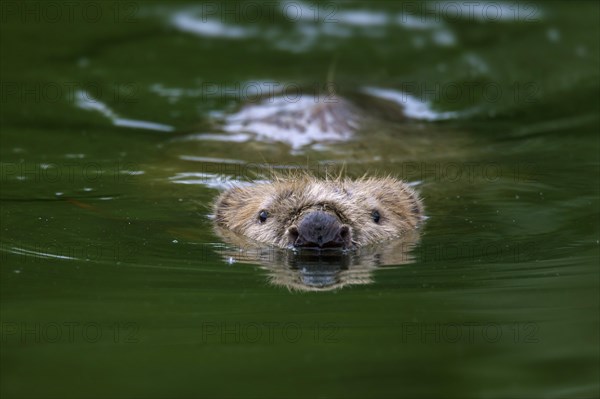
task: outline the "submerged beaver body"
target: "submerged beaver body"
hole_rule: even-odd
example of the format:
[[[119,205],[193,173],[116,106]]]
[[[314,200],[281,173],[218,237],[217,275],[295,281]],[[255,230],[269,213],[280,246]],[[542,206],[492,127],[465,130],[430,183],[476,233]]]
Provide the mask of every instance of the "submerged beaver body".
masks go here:
[[[322,180],[307,176],[296,178],[277,179],[272,182],[232,188],[221,194],[214,205],[215,221],[219,227],[227,229],[257,241],[285,248],[308,248],[325,249],[330,248],[351,249],[396,238],[418,227],[423,217],[422,203],[415,191],[408,184],[393,178],[332,179]]]
[[[226,115],[215,127],[233,135],[251,135],[259,141],[287,143],[295,150],[314,144],[328,142],[345,142],[354,138],[357,132],[373,127],[382,122],[399,122],[405,120],[404,105],[401,100],[392,101],[377,91],[364,90],[351,93],[346,97],[331,93],[324,94],[304,92],[281,93],[277,95],[268,96],[260,100],[245,104],[236,112]],[[395,95],[402,99],[403,93],[399,92]]]
[[[312,143],[331,141],[348,141],[359,128],[365,118],[362,111],[348,100],[337,97],[325,98],[312,96],[304,94],[291,101],[284,96],[276,96],[255,104],[247,104],[238,112],[226,117],[223,129],[230,133],[254,133],[258,139],[286,142],[293,148],[299,148]]]

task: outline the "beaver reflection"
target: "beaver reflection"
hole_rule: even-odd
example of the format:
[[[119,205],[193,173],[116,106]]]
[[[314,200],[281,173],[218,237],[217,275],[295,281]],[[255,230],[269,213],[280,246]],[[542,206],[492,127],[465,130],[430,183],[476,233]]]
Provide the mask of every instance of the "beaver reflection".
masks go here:
[[[225,229],[216,228],[216,232],[226,244],[221,254],[226,262],[233,263],[252,263],[261,265],[268,273],[268,279],[271,284],[297,291],[330,291],[353,285],[372,284],[375,269],[409,264],[414,261],[411,252],[418,242],[419,236],[416,231],[410,231],[398,239],[382,243],[378,245],[365,247],[349,251],[338,248],[326,248],[310,247],[295,249],[282,249],[251,241],[242,236]]]

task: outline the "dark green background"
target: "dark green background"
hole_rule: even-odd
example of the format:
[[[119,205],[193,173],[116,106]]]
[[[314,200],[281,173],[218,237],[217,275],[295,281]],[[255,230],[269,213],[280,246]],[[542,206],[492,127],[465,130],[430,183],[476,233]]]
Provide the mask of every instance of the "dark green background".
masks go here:
[[[528,3],[522,18],[497,21],[454,18],[445,12],[429,13],[436,23],[435,28],[399,27],[391,23],[381,27],[344,27],[342,22],[290,21],[277,12],[252,24],[236,13],[216,20],[257,31],[249,37],[236,39],[200,37],[177,29],[171,21],[179,11],[200,18],[199,10],[186,2],[91,2],[101,15],[83,14],[86,4],[76,1],[71,19],[67,3],[55,2],[63,14],[56,22],[42,3],[3,2],[0,47],[2,91],[1,108],[1,397],[461,397],[514,398],[599,397],[599,238],[598,167],[599,14],[597,2]],[[208,206],[218,191],[203,184],[174,184],[172,179],[182,173],[219,172],[234,178],[247,177],[230,164],[184,161],[181,155],[316,166],[319,161],[347,162],[348,174],[389,173],[418,182],[429,215],[413,264],[374,271],[374,283],[325,293],[298,293],[269,285],[266,270],[256,265],[224,263],[219,253],[219,239],[211,232]],[[208,116],[211,111],[234,111],[245,98],[201,94],[204,82],[227,88],[238,83],[267,80],[320,86],[337,56],[335,80],[342,92],[352,93],[364,86],[401,89],[403,82],[501,88],[494,101],[482,95],[432,98],[437,111],[471,111],[443,122],[395,124],[361,133],[356,140],[330,151],[306,151],[292,155],[285,145],[172,141],[184,133],[216,131]],[[173,133],[119,127],[97,112],[78,108],[71,87],[97,90],[97,98],[122,117],[175,126]],[[406,9],[400,2],[352,3],[326,3],[333,11],[366,10],[393,18]],[[454,36],[454,44],[444,47],[431,38],[441,30]],[[161,96],[155,87],[190,89],[182,95]],[[309,27],[317,27],[317,39],[300,48]],[[347,37],[323,33],[325,29],[350,29]],[[424,5],[414,2],[416,19]],[[539,13],[531,20],[526,17],[532,8]]]

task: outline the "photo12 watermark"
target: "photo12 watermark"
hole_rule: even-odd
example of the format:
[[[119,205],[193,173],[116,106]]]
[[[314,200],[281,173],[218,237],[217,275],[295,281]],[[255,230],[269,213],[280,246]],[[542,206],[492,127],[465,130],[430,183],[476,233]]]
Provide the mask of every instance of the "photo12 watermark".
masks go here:
[[[262,322],[229,322],[221,321],[219,322],[202,322],[200,329],[201,342],[205,344],[210,343],[228,344],[235,343],[258,343],[269,344],[288,343],[292,344],[308,340],[314,343],[322,343],[331,344],[340,342],[339,332],[340,328],[339,324],[334,322],[326,322],[314,323],[306,325],[301,323],[295,322],[264,321]]]
[[[402,344],[438,344],[442,343],[451,344],[496,344],[500,343],[523,344],[535,344],[540,342],[539,335],[540,326],[534,322],[496,323],[498,322],[459,322],[437,323],[413,322],[402,322],[399,339]]]
[[[400,3],[401,14],[399,15],[403,22],[418,21],[425,23],[429,21],[440,22],[445,21],[449,22],[456,21],[483,22],[519,21],[520,22],[539,22],[542,12],[538,4],[532,2],[520,1],[513,2],[501,1],[404,1]]]
[[[89,321],[26,322],[22,321],[2,321],[0,325],[0,341],[3,345],[8,344],[17,344],[21,345],[66,343],[73,344],[91,344],[100,343],[131,344],[140,342],[139,332],[140,328],[137,322],[116,322],[104,323]]]
[[[96,104],[100,108],[103,102],[108,102],[112,104],[126,104],[139,103],[141,96],[141,86],[136,82],[99,82],[90,80],[82,81],[18,81],[2,80],[0,84],[0,104],[7,104],[52,104],[61,102],[70,103]]]
[[[0,162],[0,182],[5,183],[20,181],[55,184],[70,184],[74,183],[91,184],[97,184],[102,182],[119,183],[131,183],[139,176],[145,173],[138,164],[131,162],[125,162],[103,163],[85,160],[83,154],[65,154],[66,161],[58,162],[54,161],[46,162]]]
[[[509,262],[514,263],[534,261],[543,255],[543,247],[541,242],[536,240],[505,240],[501,241],[483,240],[475,240],[471,241],[459,240],[449,240],[441,244],[425,245],[419,246],[414,255],[418,258],[420,262],[432,262],[459,261],[463,264],[476,264],[502,262]]]
[[[56,24],[65,25],[81,23],[94,24],[110,22],[115,23],[138,23],[141,5],[140,1],[91,1],[69,0],[43,0],[37,1],[3,0],[0,4],[0,23],[5,24]]]
[[[503,182],[511,182],[517,184],[528,184],[539,181],[546,173],[540,165],[534,162],[500,163],[491,161],[485,162],[435,161],[431,162],[419,161],[406,161],[393,164],[394,173],[396,177],[409,182],[414,181],[442,183],[485,184],[491,184]],[[318,178],[353,178],[344,162],[289,162],[284,165],[266,162],[256,163],[224,163],[212,162],[209,158],[206,162],[199,162],[195,172],[199,182],[203,181],[210,182],[217,176],[231,176],[240,181],[248,182],[263,181],[275,176],[289,173],[307,173]]]
[[[214,21],[240,23],[272,23],[276,21],[282,21],[290,23],[304,22],[305,23],[321,23],[326,24],[340,22],[336,16],[341,7],[339,3],[329,1],[315,2],[293,1],[295,0],[283,1],[278,1],[268,0],[266,1],[248,1],[238,2],[216,1],[205,1],[201,2],[199,11],[201,22],[207,22]]]

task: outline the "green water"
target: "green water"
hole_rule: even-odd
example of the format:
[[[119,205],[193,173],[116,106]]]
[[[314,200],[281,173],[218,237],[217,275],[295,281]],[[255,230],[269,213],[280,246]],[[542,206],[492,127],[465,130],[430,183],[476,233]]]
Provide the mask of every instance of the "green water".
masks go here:
[[[250,24],[239,3],[229,3],[234,13],[209,15],[233,30],[232,37],[209,37],[185,31],[174,22],[178,14],[199,19],[202,11],[183,2],[55,3],[60,15],[36,3],[2,2],[0,49],[2,90],[1,115],[1,394],[3,398],[61,397],[485,397],[599,397],[599,116],[599,11],[597,3],[501,3],[505,7],[525,6],[517,17],[498,20],[453,17],[449,10],[429,11],[426,26],[388,22],[408,14],[424,22],[422,3],[327,3],[322,12],[334,22],[288,19],[277,10]],[[269,283],[273,270],[263,265],[225,262],[222,241],[212,232],[209,204],[218,193],[214,180],[249,178],[257,163],[299,165],[314,169],[345,162],[349,176],[387,172],[417,183],[429,215],[410,263],[371,270],[371,283],[351,285],[331,292],[299,292]],[[276,81],[321,88],[336,58],[335,81],[343,94],[368,86],[408,91],[416,96],[428,96],[434,112],[458,112],[445,120],[392,123],[359,134],[354,141],[326,148],[295,151],[280,143],[181,140],[189,134],[215,132],[214,112],[234,112],[246,99],[234,88],[251,82]],[[349,9],[389,19],[366,27],[346,23]],[[114,117],[154,123],[173,131],[117,126]],[[80,93],[87,93],[113,114],[77,105]],[[451,87],[463,88],[462,95],[452,96]]]

